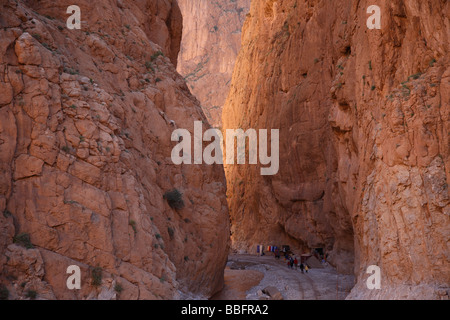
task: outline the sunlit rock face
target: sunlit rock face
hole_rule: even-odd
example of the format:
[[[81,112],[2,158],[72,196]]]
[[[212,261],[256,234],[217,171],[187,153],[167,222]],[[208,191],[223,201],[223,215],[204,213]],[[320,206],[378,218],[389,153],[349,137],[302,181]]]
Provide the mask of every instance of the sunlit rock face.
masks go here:
[[[369,29],[366,23],[371,14],[367,10],[372,1],[253,1],[243,29],[242,48],[237,60],[229,95],[223,111],[223,128],[280,129],[280,173],[271,177],[262,177],[258,166],[227,165],[226,170],[228,185],[228,199],[232,224],[232,245],[234,249],[256,252],[256,245],[261,243],[271,245],[289,244],[301,251],[309,252],[311,248],[324,248],[329,255],[327,260],[341,272],[355,272],[359,281],[348,298],[439,298],[449,286],[449,200],[448,183],[450,179],[449,136],[449,5],[448,1],[389,1],[381,5],[381,29]],[[381,290],[368,290],[366,270],[371,264],[381,267]]]
[[[185,296],[209,297],[221,289],[229,245],[229,218],[225,195],[226,185],[222,166],[191,165],[175,166],[171,160],[171,135],[176,126],[192,130],[195,121],[207,122],[198,102],[190,93],[183,78],[175,70],[181,38],[182,16],[176,1],[166,0],[132,1],[77,1],[81,14],[81,30],[66,28],[67,9],[73,1],[7,1],[1,3],[0,22],[0,282],[9,292],[9,299],[28,298],[30,290],[39,299],[172,299]],[[81,290],[70,290],[66,287],[67,269],[72,264],[81,268]],[[182,199],[170,199],[170,192],[177,189]],[[173,200],[184,205],[172,209]]]
[[[228,93],[234,66],[241,42],[241,30],[250,6],[250,0],[238,0],[234,1],[226,0],[213,1],[205,0],[178,0],[183,17],[183,33],[180,53],[178,59],[178,70],[184,77],[191,91],[199,100],[210,123],[215,127],[221,127],[221,119],[222,109]]]

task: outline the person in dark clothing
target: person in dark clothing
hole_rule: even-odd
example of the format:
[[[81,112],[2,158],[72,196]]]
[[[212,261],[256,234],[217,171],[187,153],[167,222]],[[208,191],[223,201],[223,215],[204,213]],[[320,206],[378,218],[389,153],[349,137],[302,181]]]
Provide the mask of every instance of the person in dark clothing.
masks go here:
[[[302,262],[300,265],[300,269],[302,274],[304,273],[304,266]]]
[[[294,260],[291,256],[289,261],[290,263],[290,268],[293,269],[294,264]]]

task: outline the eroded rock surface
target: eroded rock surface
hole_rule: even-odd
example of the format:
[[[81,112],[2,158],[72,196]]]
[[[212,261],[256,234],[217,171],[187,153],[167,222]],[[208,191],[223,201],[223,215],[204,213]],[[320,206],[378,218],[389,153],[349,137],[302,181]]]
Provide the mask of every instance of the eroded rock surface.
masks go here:
[[[382,30],[369,30],[366,25],[368,7],[374,3],[370,1],[270,1],[252,1],[250,15],[244,24],[242,48],[238,58],[229,95],[223,111],[223,128],[280,129],[280,173],[272,177],[262,177],[258,166],[227,166],[228,194],[232,224],[232,242],[235,249],[255,251],[258,243],[289,244],[304,251],[318,247],[325,248],[329,255],[329,261],[343,272],[355,272],[358,282],[349,298],[439,298],[439,292],[450,286],[449,241],[449,197],[448,184],[450,180],[449,115],[450,111],[449,24],[450,3],[446,1],[398,1],[381,2]],[[382,271],[382,290],[368,290],[365,284],[367,277],[366,270],[369,265],[378,265]]]
[[[221,127],[221,114],[229,89],[234,66],[241,42],[241,29],[250,6],[250,0],[239,0],[235,1],[223,0],[216,1],[204,0],[178,0],[183,17],[183,37],[179,57],[178,70],[184,77],[191,91],[201,103],[204,111],[211,125]]]
[[[10,299],[31,298],[30,291],[37,293],[36,299],[172,299],[184,294],[209,297],[222,287],[224,269],[228,252],[229,220],[225,194],[225,179],[222,166],[174,166],[171,160],[171,134],[176,127],[192,129],[195,120],[207,122],[198,102],[190,93],[183,79],[175,70],[182,29],[181,13],[175,0],[134,1],[76,1],[81,10],[82,30],[69,30],[66,26],[68,1],[1,1],[0,17],[0,283],[6,285]],[[80,265],[82,276],[81,290],[70,291],[66,286],[68,265]],[[164,198],[165,193],[175,189],[181,191],[184,208],[178,210],[172,209]]]

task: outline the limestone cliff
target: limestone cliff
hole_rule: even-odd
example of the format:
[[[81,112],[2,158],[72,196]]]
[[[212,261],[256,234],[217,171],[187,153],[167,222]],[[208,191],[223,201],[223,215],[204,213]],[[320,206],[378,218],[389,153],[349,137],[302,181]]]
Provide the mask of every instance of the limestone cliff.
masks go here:
[[[210,123],[216,127],[220,127],[221,121],[222,108],[228,93],[235,61],[241,44],[241,29],[250,6],[250,0],[238,0],[234,1],[224,0],[215,1],[205,0],[178,0],[183,17],[183,33],[178,65],[178,71],[184,76],[191,91],[199,100]]]
[[[232,226],[232,244],[235,249],[254,250],[257,243],[278,244],[289,243],[305,251],[318,247],[325,248],[329,255],[329,261],[342,272],[355,272],[359,280],[349,298],[439,298],[439,287],[450,287],[449,240],[449,202],[450,160],[449,153],[450,105],[449,30],[450,2],[443,0],[424,1],[414,0],[379,1],[267,0],[252,2],[250,14],[244,25],[241,51],[238,58],[229,95],[223,111],[223,128],[280,129],[280,173],[272,177],[261,177],[257,166],[227,166],[228,194]],[[370,291],[365,285],[368,265],[379,265],[382,273],[382,289]],[[368,18],[367,7],[378,4],[381,8],[381,29],[369,30],[366,24]]]
[[[0,285],[6,286],[10,299],[36,298],[41,299],[174,299],[186,294],[208,297],[221,288],[229,241],[229,220],[225,194],[225,178],[222,166],[174,166],[171,160],[171,133],[177,127],[192,129],[195,120],[207,122],[197,101],[190,93],[183,79],[175,70],[183,23],[176,0],[118,1],[76,1],[81,10],[81,30],[70,30],[66,27],[67,9],[73,1],[23,1],[1,0],[0,12]],[[81,269],[81,290],[69,290],[66,286],[68,265],[78,265]]]

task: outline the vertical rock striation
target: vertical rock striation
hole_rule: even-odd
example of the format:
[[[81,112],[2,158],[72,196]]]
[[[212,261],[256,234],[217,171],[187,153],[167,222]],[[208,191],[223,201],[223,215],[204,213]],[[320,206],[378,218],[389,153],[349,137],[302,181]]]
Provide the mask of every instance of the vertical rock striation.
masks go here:
[[[250,6],[250,0],[239,0],[235,1],[223,0],[218,1],[200,0],[193,1],[189,0],[178,0],[183,17],[183,37],[179,57],[178,70],[184,77],[192,93],[198,98],[211,125],[221,127],[221,120],[222,108],[228,93],[235,61],[241,44],[241,29]]]
[[[448,184],[450,180],[449,133],[450,92],[449,45],[449,16],[450,4],[446,1],[331,1],[268,0],[253,2],[249,16],[244,25],[241,51],[238,57],[228,98],[223,111],[223,128],[280,129],[280,173],[272,177],[261,177],[257,166],[226,166],[230,212],[232,223],[232,244],[235,249],[254,249],[255,245],[263,241],[276,244],[289,243],[303,250],[322,246],[329,254],[329,261],[343,272],[355,272],[359,281],[348,298],[439,298],[440,286],[448,289],[450,276],[449,253],[450,212]],[[367,268],[370,264],[381,267],[382,289],[370,291],[365,285]],[[382,30],[369,30],[366,25],[368,7],[375,4],[381,6]]]
[[[77,1],[81,11],[81,30],[69,30],[66,26],[68,1],[7,1],[2,1],[0,15],[0,283],[6,285],[10,299],[22,299],[31,291],[36,291],[38,299],[172,299],[190,295],[208,297],[221,289],[229,243],[229,220],[225,194],[225,178],[222,166],[174,166],[171,160],[171,135],[176,126],[193,130],[194,121],[206,121],[201,108],[175,69],[181,36],[182,25],[181,14],[175,0],[129,1]],[[81,269],[81,290],[69,290],[66,286],[66,268],[77,264]],[[175,209],[170,206],[170,190],[180,190],[184,207]]]

